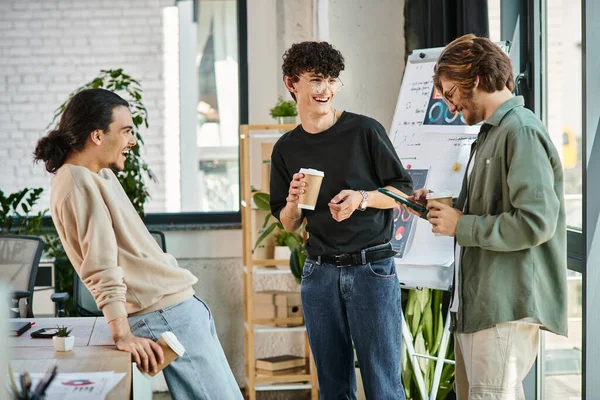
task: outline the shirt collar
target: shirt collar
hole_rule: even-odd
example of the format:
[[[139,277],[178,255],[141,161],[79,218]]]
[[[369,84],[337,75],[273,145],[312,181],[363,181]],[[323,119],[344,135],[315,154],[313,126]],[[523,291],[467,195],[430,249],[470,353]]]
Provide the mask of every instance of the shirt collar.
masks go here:
[[[495,126],[498,126],[501,122],[505,115],[515,108],[518,107],[524,106],[524,98],[521,96],[515,96],[500,105],[484,123]]]

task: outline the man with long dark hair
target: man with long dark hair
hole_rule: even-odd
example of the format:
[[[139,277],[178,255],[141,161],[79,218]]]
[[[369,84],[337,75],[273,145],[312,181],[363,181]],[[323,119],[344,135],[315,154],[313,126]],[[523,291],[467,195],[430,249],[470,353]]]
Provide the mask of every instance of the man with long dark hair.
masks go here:
[[[373,118],[333,108],[332,103],[335,95],[342,86],[339,76],[344,67],[344,60],[340,52],[327,42],[305,42],[295,44],[284,53],[282,67],[284,84],[297,104],[301,125],[280,137],[272,152],[271,197],[271,211],[288,231],[296,231],[305,217],[309,236],[306,248],[308,255],[302,274],[301,295],[310,346],[315,358],[321,399],[355,399],[354,343],[367,399],[405,399],[401,378],[401,309],[400,288],[390,243],[393,226],[392,216],[393,200],[377,191],[382,186],[408,193],[412,191],[411,178],[403,167],[383,127]],[[312,168],[325,172],[315,209],[311,211],[298,208],[299,195],[303,193],[305,183],[300,168]]]
[[[179,267],[174,257],[163,252],[152,237],[122,188],[114,173],[124,169],[127,152],[137,143],[133,134],[134,126],[127,102],[116,94],[103,89],[88,89],[78,93],[67,104],[57,128],[40,139],[35,150],[35,160],[44,162],[48,172],[55,174],[51,186],[51,208],[52,218],[64,248],[77,273],[94,298],[107,321],[118,349],[130,353],[140,369],[145,372],[153,372],[164,359],[163,350],[155,342],[166,331],[174,332],[186,352],[163,370],[173,399],[242,399],[241,395],[216,334],[213,318],[206,304],[195,295],[192,286],[198,279],[189,272]]]

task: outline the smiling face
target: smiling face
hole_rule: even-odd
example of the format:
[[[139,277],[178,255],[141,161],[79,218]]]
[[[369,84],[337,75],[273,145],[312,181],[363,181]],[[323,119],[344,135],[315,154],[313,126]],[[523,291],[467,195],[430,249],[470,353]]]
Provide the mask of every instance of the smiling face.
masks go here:
[[[128,108],[123,106],[113,108],[113,119],[109,127],[108,131],[103,133],[100,144],[100,149],[99,160],[101,168],[109,168],[116,172],[122,171],[125,166],[126,157],[131,148],[136,145],[136,140],[133,134],[133,123],[131,114]]]
[[[474,125],[484,120],[485,118],[485,113],[484,108],[479,99],[480,95],[478,87],[478,78],[476,81],[474,88],[469,91],[463,90],[456,83],[441,76],[440,79],[441,88],[443,96],[449,108],[452,113],[458,112],[462,114],[465,121],[468,125]]]
[[[298,76],[296,81],[291,77],[286,77],[286,87],[295,94],[299,112],[314,117],[318,117],[329,114],[332,109],[332,102],[336,92],[341,86],[341,82],[338,78],[330,77],[324,77],[323,75],[312,72],[304,72]]]

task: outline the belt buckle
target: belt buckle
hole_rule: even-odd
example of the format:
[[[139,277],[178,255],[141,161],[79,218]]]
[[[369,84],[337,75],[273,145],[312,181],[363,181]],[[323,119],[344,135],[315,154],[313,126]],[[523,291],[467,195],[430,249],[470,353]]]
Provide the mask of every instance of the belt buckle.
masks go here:
[[[350,254],[346,253],[344,254],[336,255],[334,256],[335,260],[335,265],[338,267],[345,267],[350,266],[352,265],[351,260]],[[345,264],[342,264],[342,261],[341,261],[343,257],[349,257],[349,263]]]

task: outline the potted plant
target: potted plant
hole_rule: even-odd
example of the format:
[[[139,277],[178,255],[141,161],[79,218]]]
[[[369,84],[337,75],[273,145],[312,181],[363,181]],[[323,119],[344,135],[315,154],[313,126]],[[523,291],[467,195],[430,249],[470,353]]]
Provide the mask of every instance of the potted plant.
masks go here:
[[[64,326],[56,326],[57,331],[56,335],[52,337],[54,347],[56,351],[64,351],[62,352],[70,351],[73,349],[75,338],[74,336],[69,336],[72,330]]]
[[[292,255],[292,251],[297,248],[300,247],[303,241],[302,236],[298,233],[293,232],[289,232],[284,229],[279,229],[275,234],[275,243],[274,258],[279,260],[286,259],[290,259]]]
[[[270,195],[262,192],[255,192],[253,196],[254,203],[259,210],[268,211],[263,223],[260,236],[257,239],[253,251],[266,239],[275,232],[275,245],[287,246],[285,254],[281,254],[282,250],[277,251],[276,246],[274,259],[290,259],[289,263],[291,271],[296,281],[300,284],[301,278],[302,270],[306,257],[306,252],[303,246],[304,242],[302,234],[304,231],[306,222],[304,220],[297,232],[287,232],[279,221],[275,220],[270,212]],[[269,224],[273,219],[274,221]]]
[[[278,101],[274,107],[270,109],[270,115],[275,119],[277,119],[279,124],[296,124],[297,109],[295,101],[287,101],[280,97],[279,96]]]

